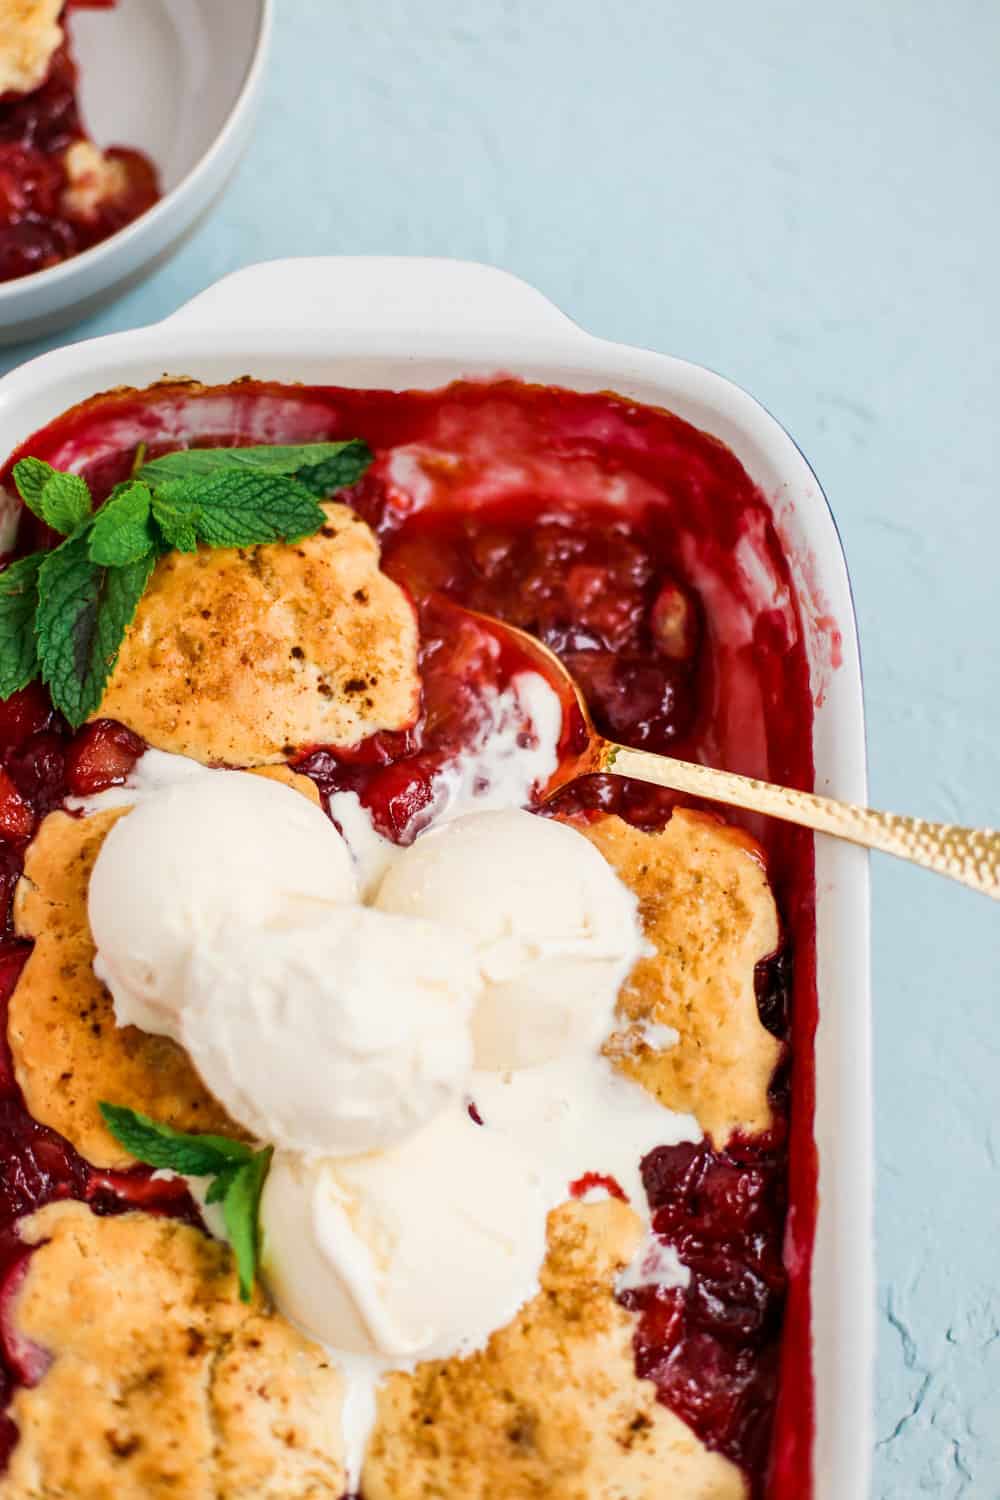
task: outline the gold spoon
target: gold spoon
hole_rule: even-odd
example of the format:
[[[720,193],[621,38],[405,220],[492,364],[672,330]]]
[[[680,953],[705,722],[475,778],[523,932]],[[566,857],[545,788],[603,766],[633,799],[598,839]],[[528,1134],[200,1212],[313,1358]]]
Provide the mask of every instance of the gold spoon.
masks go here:
[[[470,611],[499,637],[506,636],[536,663],[544,676],[567,689],[578,707],[580,751],[565,755],[542,792],[546,801],[580,776],[598,773],[629,777],[686,794],[779,818],[872,849],[899,857],[965,884],[996,899],[1000,899],[1000,832],[939,823],[870,809],[664,755],[633,749],[607,740],[597,732],[579,686],[555,653],[529,633],[489,616]]]

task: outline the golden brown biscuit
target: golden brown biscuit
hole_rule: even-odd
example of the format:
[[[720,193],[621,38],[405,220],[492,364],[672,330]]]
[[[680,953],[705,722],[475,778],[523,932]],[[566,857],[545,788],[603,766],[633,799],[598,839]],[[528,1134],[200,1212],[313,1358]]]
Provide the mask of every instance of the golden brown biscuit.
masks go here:
[[[22,1237],[37,1246],[14,1307],[17,1332],[49,1353],[53,1362],[34,1388],[17,1390],[10,1411],[20,1433],[2,1488],[5,1500],[70,1497],[80,1500],[339,1500],[344,1488],[341,1424],[342,1381],[322,1350],[257,1302],[247,1307],[239,1301],[229,1250],[192,1228],[142,1213],[100,1219],[79,1203],[60,1203],[43,1209],[21,1226]]]
[[[657,1401],[654,1385],[635,1376],[632,1345],[633,1317],[613,1300],[613,1277],[632,1257],[641,1234],[639,1220],[627,1206],[612,1200],[588,1205],[566,1204],[549,1216],[549,1255],[541,1275],[541,1292],[476,1355],[421,1365],[414,1374],[391,1374],[379,1392],[377,1421],[362,1472],[362,1490],[367,1500],[578,1500],[660,1500],[675,1495],[686,1500],[744,1500],[748,1490],[741,1472],[726,1458],[708,1451],[680,1419]]]
[[[638,897],[643,932],[656,951],[638,962],[621,991],[618,1013],[630,1022],[651,1022],[676,1029],[680,1040],[666,1051],[644,1046],[622,1048],[613,1040],[607,1050],[622,1071],[638,1080],[668,1108],[694,1114],[717,1148],[723,1147],[734,1131],[761,1132],[773,1123],[768,1091],[782,1046],[760,1023],[753,976],[756,963],[774,953],[779,941],[778,916],[759,848],[748,835],[705,814],[677,808],[664,830],[646,834],[614,816],[574,824],[594,843]]]
[[[0,0],[0,95],[8,92],[27,93],[39,87],[45,79],[52,57],[64,38],[58,22],[66,0]]]
[[[182,1129],[244,1135],[204,1087],[183,1049],[167,1038],[153,1036],[134,1027],[117,1028],[111,996],[93,972],[94,947],[87,918],[87,893],[91,871],[107,831],[129,809],[118,809],[79,819],[57,811],[45,818],[27,852],[24,874],[15,895],[15,924],[19,937],[34,938],[36,945],[20,977],[9,1005],[8,1033],[17,1079],[31,1115],[65,1136],[94,1165],[110,1168],[131,1167],[135,1159],[107,1132],[97,1106],[102,1099],[134,1108]],[[283,783],[320,804],[315,783],[285,765],[262,768],[255,773]]]
[[[372,531],[346,506],[332,501],[324,507],[329,520],[319,533],[300,542],[243,549],[201,549],[195,554],[170,553],[159,562],[126,637],[97,715],[121,721],[157,748],[187,755],[205,763],[250,766],[287,760],[294,752],[319,744],[351,746],[378,730],[403,728],[412,723],[418,710],[417,631],[414,609],[401,589],[379,570],[379,548]]]
[[[97,1107],[101,1099],[138,1109],[179,1129],[242,1134],[207,1091],[182,1048],[168,1039],[116,1024],[111,996],[93,972],[94,947],[87,919],[87,894],[90,875],[104,836],[127,809],[118,809],[79,819],[58,811],[47,815],[27,852],[24,875],[15,894],[15,924],[19,936],[35,939],[35,946],[20,976],[9,1004],[8,1034],[17,1080],[32,1117],[66,1137],[84,1157],[98,1167],[119,1168],[134,1165],[134,1159],[107,1131]]]

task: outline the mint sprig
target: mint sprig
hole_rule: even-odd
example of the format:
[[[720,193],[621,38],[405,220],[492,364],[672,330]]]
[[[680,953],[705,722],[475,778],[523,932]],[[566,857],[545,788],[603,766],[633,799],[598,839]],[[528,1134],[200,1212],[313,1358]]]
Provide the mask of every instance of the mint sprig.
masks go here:
[[[320,530],[326,518],[319,500],[356,481],[372,461],[372,452],[361,439],[327,443],[178,450],[146,462],[141,448],[130,479],[118,485],[96,512],[87,482],[79,475],[60,472],[38,458],[23,458],[13,468],[14,483],[28,510],[67,539],[57,548],[19,560],[0,574],[0,699],[6,699],[39,675],[49,688],[54,704],[76,728],[98,709],[124,638],[159,557],[172,550],[194,552],[198,546],[247,547],[301,539]]]
[[[101,1102],[99,1108],[110,1133],[138,1160],[162,1170],[170,1170],[185,1176],[213,1178],[206,1193],[206,1203],[221,1203],[226,1230],[236,1263],[241,1300],[249,1302],[252,1297],[260,1250],[259,1212],[260,1198],[273,1153],[271,1146],[257,1152],[246,1143],[217,1135],[183,1133],[129,1108]]]

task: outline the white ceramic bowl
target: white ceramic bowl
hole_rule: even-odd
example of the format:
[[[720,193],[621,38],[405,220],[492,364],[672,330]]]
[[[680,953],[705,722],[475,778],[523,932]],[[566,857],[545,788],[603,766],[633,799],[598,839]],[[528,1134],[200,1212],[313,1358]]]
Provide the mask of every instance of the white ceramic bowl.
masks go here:
[[[36,337],[83,318],[149,272],[176,248],[214,202],[234,170],[248,141],[263,77],[274,0],[118,0],[113,10],[74,10],[69,23],[81,76],[83,119],[98,144],[131,146],[145,151],[159,168],[164,197],[152,210],[103,243],[59,265],[0,286],[0,345]]]
[[[857,638],[847,570],[832,517],[816,478],[788,434],[752,397],[713,372],[670,357],[593,338],[573,324],[537,291],[502,271],[463,262],[374,258],[334,258],[275,262],[248,268],[220,282],[159,325],[79,344],[36,359],[0,381],[0,456],[83,397],[120,384],[145,386],[169,372],[221,383],[248,373],[262,378],[367,387],[435,387],[461,375],[487,377],[502,371],[579,390],[613,390],[639,401],[666,407],[727,443],[769,499],[794,572],[807,633],[813,684],[818,691],[813,747],[818,790],[863,804],[867,796],[863,706]],[[817,948],[820,1020],[816,1043],[817,1104],[815,1118],[820,1204],[812,1283],[816,1500],[860,1500],[869,1493],[874,1322],[871,1187],[872,1160],[868,866],[866,854],[846,844],[820,839],[816,846]],[[830,660],[830,636],[820,620],[832,616],[843,632],[839,665]],[[273,433],[247,430],[248,441],[274,441]]]

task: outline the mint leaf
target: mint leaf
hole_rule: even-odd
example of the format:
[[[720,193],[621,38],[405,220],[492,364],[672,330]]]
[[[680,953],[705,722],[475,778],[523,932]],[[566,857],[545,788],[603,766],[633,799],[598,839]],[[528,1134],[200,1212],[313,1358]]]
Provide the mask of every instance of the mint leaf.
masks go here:
[[[49,479],[58,472],[48,463],[33,457],[28,457],[15,464],[12,472],[15,485],[26,506],[39,518],[44,519],[40,508],[42,492]]]
[[[259,1252],[259,1207],[262,1190],[274,1150],[269,1147],[257,1153],[235,1173],[226,1191],[223,1201],[223,1214],[227,1235],[236,1260],[241,1300],[248,1303],[252,1297]]]
[[[201,514],[200,506],[189,499],[173,502],[163,497],[162,491],[156,491],[152,499],[152,515],[166,545],[182,552],[191,553],[197,550],[198,540],[197,522]]]
[[[276,476],[293,476],[304,470],[338,459],[345,449],[365,448],[366,465],[371,456],[367,446],[354,439],[345,441],[290,445],[268,445],[227,448],[192,448],[169,453],[141,465],[134,476],[154,487],[171,481],[203,478],[225,473],[251,472]]]
[[[38,657],[34,629],[38,598],[38,573],[45,554],[36,553],[11,564],[0,574],[0,699],[4,700],[27,685],[38,673]]]
[[[234,1161],[219,1171],[211,1183],[206,1193],[205,1203],[209,1205],[223,1201],[236,1175],[242,1168],[243,1162]]]
[[[129,1108],[102,1101],[99,1106],[104,1121],[112,1135],[137,1159],[160,1169],[167,1169],[189,1176],[212,1176],[238,1170],[253,1159],[255,1153],[249,1145],[223,1136],[183,1133]]]
[[[85,480],[78,475],[55,472],[41,491],[41,509],[42,517],[48,526],[63,535],[70,535],[90,517],[92,510],[92,501],[89,488]]]
[[[286,477],[246,471],[230,471],[195,480],[175,480],[156,486],[157,503],[178,507],[197,507],[199,513],[194,523],[199,540],[212,546],[229,547],[253,546],[282,540],[293,541],[314,533],[324,524],[325,514],[316,499],[305,487]]]
[[[73,727],[78,727],[99,705],[125,633],[148,582],[155,560],[153,552],[133,563],[107,569],[90,560],[87,530],[82,531],[45,556],[38,574],[39,602],[35,623],[41,676],[49,688],[53,701]]]
[[[150,523],[151,495],[148,487],[142,483],[128,482],[118,486],[97,513],[89,530],[89,555],[92,561],[105,566],[120,567],[137,561],[153,550],[155,542]]]
[[[323,460],[298,470],[295,476],[297,480],[317,496],[324,497],[355,483],[364,473],[373,460],[373,452],[363,440],[351,440],[339,445],[325,445],[331,447],[339,447],[339,451]]]
[[[54,530],[64,535],[74,532],[92,513],[92,501],[88,485],[81,476],[59,472],[42,460],[27,458],[16,463],[13,473],[15,484],[24,502],[32,512]]]

